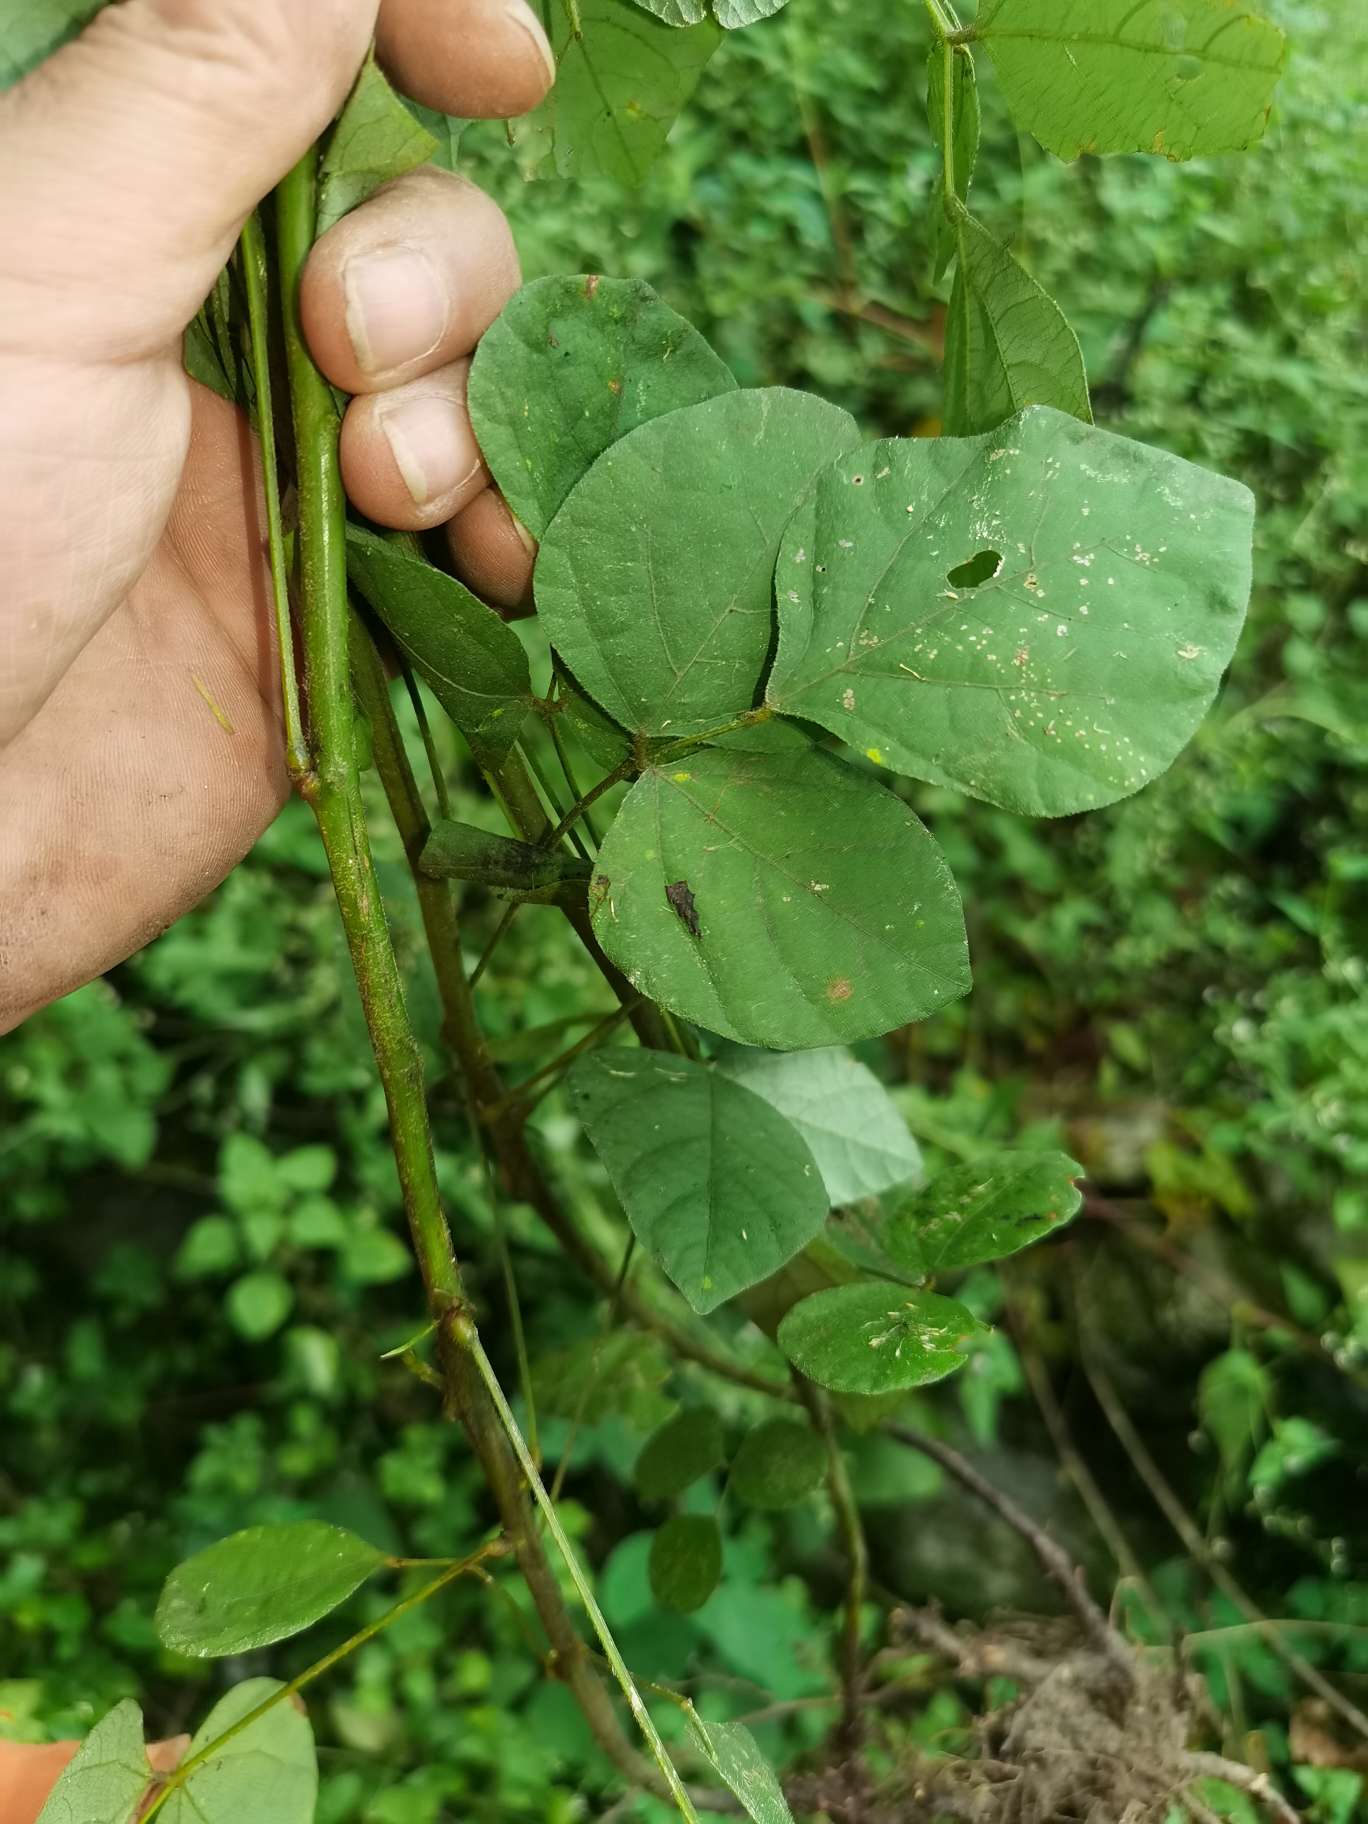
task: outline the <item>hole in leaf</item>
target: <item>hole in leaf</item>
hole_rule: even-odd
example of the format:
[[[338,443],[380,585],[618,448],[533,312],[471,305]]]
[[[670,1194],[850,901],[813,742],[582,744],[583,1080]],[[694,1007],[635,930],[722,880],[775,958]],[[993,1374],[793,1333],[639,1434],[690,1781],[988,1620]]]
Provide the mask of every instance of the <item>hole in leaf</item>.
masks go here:
[[[974,588],[998,575],[1003,561],[1001,554],[995,550],[985,549],[947,572],[947,583],[954,588]]]

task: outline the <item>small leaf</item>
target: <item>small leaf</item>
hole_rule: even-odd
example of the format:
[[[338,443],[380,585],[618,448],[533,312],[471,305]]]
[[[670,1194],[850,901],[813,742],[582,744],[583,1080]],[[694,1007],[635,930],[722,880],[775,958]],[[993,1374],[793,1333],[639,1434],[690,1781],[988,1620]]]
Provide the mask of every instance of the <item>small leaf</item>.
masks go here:
[[[480,448],[508,504],[534,536],[540,538],[571,490],[606,449],[641,424],[736,388],[733,376],[700,334],[643,282],[590,276],[541,278],[521,289],[482,338],[469,374],[468,407]]]
[[[776,14],[789,0],[637,0],[637,4],[667,24],[678,27],[695,25],[712,15],[724,29],[736,29],[750,25]]]
[[[988,48],[1014,120],[1060,158],[1071,160],[1081,153],[1152,152],[1176,160],[1243,149],[1261,138],[1286,50],[1283,33],[1269,21],[1233,0],[1090,0],[1086,7],[1061,5],[1059,0],[982,0],[972,35]]]
[[[633,1480],[637,1491],[644,1499],[654,1501],[674,1498],[702,1477],[721,1466],[726,1458],[721,1421],[715,1412],[707,1408],[687,1408],[670,1420],[649,1439],[636,1463]]]
[[[192,1280],[211,1277],[232,1271],[241,1263],[241,1247],[237,1228],[226,1216],[210,1215],[197,1220],[187,1232],[174,1258],[173,1275],[178,1280]]]
[[[579,1059],[566,1077],[570,1101],[602,1161],[637,1238],[699,1313],[705,1313],[779,1269],[821,1230],[827,1208],[819,1174],[803,1141],[780,1115],[751,1091],[689,1060],[658,1052],[599,1049]]]
[[[103,6],[107,0],[0,0],[0,91],[7,89],[44,61],[64,43],[76,35]]]
[[[409,1246],[397,1234],[382,1228],[352,1229],[343,1244],[338,1266],[343,1277],[355,1284],[368,1285],[392,1283],[414,1271],[414,1261]]]
[[[687,1712],[692,1734],[712,1767],[738,1800],[746,1814],[756,1824],[793,1824],[792,1815],[776,1775],[762,1754],[749,1729],[743,1724],[706,1721],[689,1705]]]
[[[460,141],[470,121],[448,115],[418,103],[407,97],[401,97],[403,103],[434,142],[434,150],[428,155],[430,162],[449,172],[459,172]]]
[[[601,177],[631,185],[641,184],[663,147],[677,115],[690,99],[704,67],[722,39],[718,26],[708,20],[680,31],[645,13],[631,0],[579,0],[576,9],[561,5],[550,9],[549,32],[557,61],[557,81],[542,106],[508,126],[510,140],[519,152],[526,176]]]
[[[480,765],[498,766],[516,742],[530,706],[531,686],[526,652],[513,629],[455,579],[374,534],[348,526],[348,574],[465,737]]]
[[[334,1609],[386,1561],[384,1554],[353,1533],[318,1520],[249,1528],[212,1545],[176,1567],[165,1582],[154,1620],[159,1638],[169,1649],[196,1657],[217,1657],[251,1651],[302,1631]]]
[[[975,68],[967,47],[958,46],[952,58],[952,84],[950,96],[954,181],[954,196],[963,204],[967,198],[979,150],[981,123]],[[930,217],[933,282],[941,278],[955,254],[955,236],[947,214],[944,172],[936,180],[930,204]],[[928,117],[935,141],[944,155],[946,116],[945,52],[940,43],[933,43],[928,54]]]
[[[600,850],[590,896],[594,930],[606,952],[639,989],[677,1014],[742,1043],[779,1048],[813,1047],[870,1037],[926,1017],[965,992],[969,983],[967,946],[959,897],[939,847],[908,807],[875,781],[805,743],[785,753],[700,750],[677,765],[648,769],[629,793]],[[690,889],[698,925],[696,934],[680,916],[666,889],[682,882]]]
[[[1092,415],[1085,369],[1077,337],[1059,307],[1014,258],[969,212],[956,204],[951,209],[958,263],[946,326],[944,426],[948,436],[967,436],[992,430],[1016,412],[1033,405],[1051,406],[1090,424]]]
[[[430,160],[439,144],[394,91],[371,55],[367,56],[346,103],[327,140],[321,165],[317,232],[321,234],[383,185]]]
[[[420,857],[421,871],[430,876],[478,883],[490,888],[530,892],[565,880],[586,879],[591,870],[585,862],[566,853],[514,840],[454,820],[440,819],[433,825]]]
[[[1234,1479],[1242,1473],[1245,1463],[1267,1430],[1272,1394],[1270,1376],[1256,1357],[1246,1350],[1230,1349],[1207,1364],[1198,1379],[1197,1404],[1202,1423],[1216,1444],[1226,1477]]]
[[[832,1205],[847,1204],[923,1178],[921,1152],[885,1089],[871,1071],[840,1047],[788,1053],[728,1047],[720,1056],[716,1067],[766,1100],[792,1123],[810,1147]]]
[[[1251,584],[1253,502],[1245,487],[1150,447],[1105,433],[1048,408],[1034,406],[987,437],[882,441],[838,460],[788,530],[778,569],[779,651],[767,693],[773,708],[817,722],[882,764],[1028,814],[1055,816],[1098,807],[1136,791],[1170,766],[1208,708],[1237,641]],[[948,579],[992,551],[992,577],[964,589]]]
[[[688,1514],[672,1516],[653,1536],[649,1559],[649,1576],[652,1593],[663,1606],[685,1615],[699,1609],[717,1587],[722,1571],[722,1549],[719,1529],[713,1517]]]
[[[624,728],[674,738],[701,733],[753,707],[773,636],[772,574],[784,529],[820,469],[857,438],[850,416],[812,396],[776,388],[728,392],[641,425],[603,453],[568,498],[543,538],[535,575],[536,600],[546,632],[582,687]]]
[[[192,1770],[184,1784],[173,1791],[158,1816],[158,1824],[244,1824],[245,1820],[268,1820],[273,1824],[311,1824],[317,1797],[318,1777],[312,1729],[303,1709],[287,1699],[277,1703]],[[234,1687],[215,1706],[192,1739],[186,1760],[217,1740],[265,1700],[284,1688],[277,1680],[257,1677]]]
[[[782,1417],[769,1420],[750,1431],[743,1440],[731,1468],[728,1487],[745,1504],[759,1509],[776,1510],[790,1507],[806,1499],[822,1483],[827,1471],[827,1452],[823,1441],[809,1425]]]
[[[153,1775],[145,1752],[142,1716],[138,1704],[127,1698],[114,1707],[91,1729],[51,1790],[36,1824],[132,1824]]]
[[[958,1301],[878,1281],[836,1287],[806,1298],[789,1311],[778,1328],[777,1341],[792,1363],[819,1386],[841,1394],[878,1395],[901,1391],[942,1379],[965,1364],[973,1338],[985,1328]]]
[[[1083,1201],[1076,1182],[1084,1168],[1062,1152],[1005,1152],[989,1155],[936,1176],[928,1186],[901,1204],[893,1213],[884,1233],[892,1259],[912,1274],[928,1276],[1008,1257],[1073,1219]]]
[[[273,1334],[284,1323],[293,1306],[293,1293],[288,1282],[278,1272],[262,1269],[249,1272],[234,1282],[227,1292],[226,1309],[230,1321],[239,1334],[249,1341],[261,1341]]]

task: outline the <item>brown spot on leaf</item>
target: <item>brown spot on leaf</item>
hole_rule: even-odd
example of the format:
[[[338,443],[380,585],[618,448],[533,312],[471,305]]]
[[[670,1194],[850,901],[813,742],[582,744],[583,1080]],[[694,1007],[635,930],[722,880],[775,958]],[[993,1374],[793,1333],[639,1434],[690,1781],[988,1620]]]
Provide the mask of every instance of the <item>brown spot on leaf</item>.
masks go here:
[[[691,935],[696,938],[702,936],[697,914],[695,898],[686,881],[682,880],[665,886],[665,894],[668,902]]]
[[[835,977],[827,984],[825,992],[827,999],[833,1003],[842,1003],[847,1001],[853,996],[853,986],[849,979],[844,977]]]
[[[620,395],[622,391],[622,383],[620,379],[613,378],[608,381],[608,389],[616,395]]]
[[[608,894],[611,883],[609,877],[598,873],[591,882],[589,893],[591,908],[596,908],[603,903]]]
[[[586,277],[584,288],[584,296],[591,301],[595,298],[601,282],[601,275],[591,274]]]

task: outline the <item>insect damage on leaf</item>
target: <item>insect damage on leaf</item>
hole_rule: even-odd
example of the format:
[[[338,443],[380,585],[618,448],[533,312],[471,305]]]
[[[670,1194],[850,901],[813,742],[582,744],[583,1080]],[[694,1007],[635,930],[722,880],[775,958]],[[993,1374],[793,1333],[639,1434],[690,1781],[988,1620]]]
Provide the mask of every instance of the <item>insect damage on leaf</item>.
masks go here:
[[[697,914],[695,898],[686,881],[681,880],[665,886],[665,897],[690,934],[696,938],[702,936]]]

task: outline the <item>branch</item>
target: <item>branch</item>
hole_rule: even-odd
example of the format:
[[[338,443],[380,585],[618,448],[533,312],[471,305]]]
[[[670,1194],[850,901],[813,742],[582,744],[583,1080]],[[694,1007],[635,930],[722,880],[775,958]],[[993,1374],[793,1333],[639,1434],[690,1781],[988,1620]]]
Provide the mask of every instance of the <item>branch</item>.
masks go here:
[[[1206,1752],[1191,1752],[1185,1760],[1192,1779],[1205,1778],[1218,1779],[1249,1795],[1265,1807],[1277,1824],[1303,1824],[1300,1815],[1278,1792],[1267,1775],[1218,1754]]]

